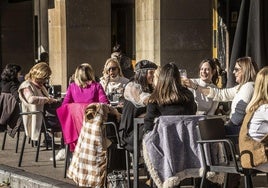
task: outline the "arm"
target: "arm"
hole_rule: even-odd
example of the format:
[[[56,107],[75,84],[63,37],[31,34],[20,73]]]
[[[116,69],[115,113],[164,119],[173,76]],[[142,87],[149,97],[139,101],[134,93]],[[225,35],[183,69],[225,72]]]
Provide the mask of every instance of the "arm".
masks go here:
[[[62,103],[62,105],[63,105],[74,102],[72,95],[72,91],[71,93],[73,83],[71,84],[70,84],[66,92],[66,94]]]
[[[207,113],[207,115],[215,115],[215,112],[218,107],[219,102],[215,101],[214,101],[211,106],[211,107]]]
[[[130,82],[125,88],[124,94],[124,98],[130,101],[137,107],[144,107],[147,103],[150,96],[150,94],[142,91],[141,87],[140,85],[133,82]]]
[[[107,104],[109,104],[109,101],[106,94],[105,93],[103,87],[102,88],[101,84],[98,84],[97,88],[98,90],[98,98],[99,102]]]
[[[149,103],[147,107],[147,111],[144,119],[144,132],[149,131],[151,131],[152,130],[154,126],[154,122],[155,118],[159,117],[161,115],[157,108],[157,105],[152,103]]]
[[[237,93],[234,100],[233,101],[234,104],[236,104],[235,107],[231,107],[234,108],[235,108],[233,113],[231,115],[231,119],[230,119],[233,124],[237,125],[241,125],[243,121],[244,117],[246,113],[245,111],[248,103],[249,103],[252,97],[254,90],[254,86],[252,82],[247,82],[249,83],[244,84]]]
[[[27,100],[27,103],[32,104],[44,104],[49,102],[49,98],[45,96],[38,96],[34,95],[34,93],[30,87],[26,87],[22,89],[22,95],[26,102]]]
[[[10,89],[11,94],[14,96],[17,101],[21,101],[19,99],[19,95],[18,91],[19,87],[19,83],[13,82],[12,83]]]
[[[215,101],[221,101],[223,102],[232,101],[238,90],[239,85],[231,88],[221,89],[209,87],[204,87],[200,86],[192,81],[193,80],[187,79],[185,82],[187,87],[193,88],[193,89],[198,91],[202,93],[208,97],[208,98],[212,98]]]

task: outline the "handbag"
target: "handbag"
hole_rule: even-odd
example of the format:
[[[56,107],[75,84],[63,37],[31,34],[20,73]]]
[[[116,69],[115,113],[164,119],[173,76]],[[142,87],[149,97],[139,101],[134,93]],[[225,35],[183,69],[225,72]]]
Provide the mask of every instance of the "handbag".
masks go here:
[[[127,188],[128,186],[127,187],[127,182],[126,178],[127,176],[125,171],[123,170],[114,170],[114,171],[108,174],[107,177],[108,183],[107,187],[110,188]]]
[[[239,144],[240,156],[241,164],[243,168],[253,168],[260,165],[268,162],[267,143],[266,139],[262,139],[262,141],[260,142],[255,140],[251,137],[249,136],[248,131],[248,125],[254,113],[255,112],[249,112],[251,113],[247,113],[242,124],[239,135]]]

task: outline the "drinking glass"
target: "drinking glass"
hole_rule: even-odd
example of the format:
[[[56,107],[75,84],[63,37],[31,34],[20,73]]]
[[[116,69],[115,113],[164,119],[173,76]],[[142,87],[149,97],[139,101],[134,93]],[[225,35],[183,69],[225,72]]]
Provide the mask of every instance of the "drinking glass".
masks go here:
[[[186,69],[179,69],[181,79],[186,79],[187,77],[187,73]]]

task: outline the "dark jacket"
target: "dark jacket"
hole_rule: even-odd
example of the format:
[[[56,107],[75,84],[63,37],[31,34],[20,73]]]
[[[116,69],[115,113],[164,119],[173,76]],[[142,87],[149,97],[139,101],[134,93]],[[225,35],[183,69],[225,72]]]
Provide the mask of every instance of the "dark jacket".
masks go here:
[[[119,130],[119,134],[121,142],[124,148],[131,152],[133,152],[133,141],[134,137],[133,132],[133,119],[137,117],[146,112],[146,107],[138,108],[135,107],[133,103],[127,100],[125,100],[124,105],[122,112],[121,120]],[[139,133],[139,138],[140,142],[142,140],[143,132],[143,126],[140,126]]]

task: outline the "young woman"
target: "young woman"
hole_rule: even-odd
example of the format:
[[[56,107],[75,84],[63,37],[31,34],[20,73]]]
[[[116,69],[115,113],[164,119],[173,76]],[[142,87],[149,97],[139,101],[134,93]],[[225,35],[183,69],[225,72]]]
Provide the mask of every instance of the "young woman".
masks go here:
[[[238,132],[244,118],[245,114],[246,107],[252,97],[254,89],[254,83],[258,69],[256,64],[251,57],[243,57],[238,59],[237,60],[233,72],[234,75],[238,84],[237,86],[231,88],[221,89],[214,88],[210,87],[206,88],[194,83],[189,80],[187,86],[199,91],[206,95],[208,98],[212,98],[214,102],[215,101],[224,101],[222,102],[232,101],[231,108],[230,120],[228,123],[228,125],[238,126],[236,132]]]
[[[114,58],[108,58],[104,66],[103,75],[100,79],[100,82],[105,91],[106,95],[109,97],[110,101],[113,100],[113,96],[116,94],[123,95],[124,87],[128,82],[129,80],[123,76],[119,62]]]
[[[154,119],[162,115],[195,115],[197,107],[194,98],[193,94],[187,88],[183,87],[181,83],[179,71],[177,67],[174,63],[168,63],[161,68],[157,84],[154,90],[149,99],[149,104],[148,102],[147,110],[144,121],[144,130],[145,132],[153,130]]]
[[[246,109],[247,115],[253,114],[247,126],[247,131],[250,137],[255,140],[259,142],[263,142],[267,144],[268,142],[268,138],[267,140],[268,134],[268,67],[263,67],[258,73],[256,78],[253,96]],[[268,172],[268,163],[264,163],[257,166],[256,169],[266,172]],[[241,137],[245,133],[242,131],[244,127],[242,127],[240,134]],[[239,139],[242,145],[243,143],[243,138],[239,138]],[[262,157],[257,155],[257,156],[252,157],[255,158]]]
[[[19,92],[19,97],[21,101],[21,107],[23,112],[39,111],[43,111],[44,107],[44,104],[49,103],[57,102],[57,100],[53,98],[50,98],[50,97],[47,90],[44,85],[50,77],[50,76],[52,72],[48,64],[44,62],[41,62],[36,64],[30,69],[29,73],[25,76],[25,80],[20,86],[18,90]],[[24,116],[23,119],[25,128],[25,132],[27,136],[30,135],[31,139],[37,141],[41,130],[42,122],[42,117],[41,113],[31,117],[29,116]]]
[[[2,89],[0,97],[0,129],[7,130],[8,134],[12,137],[14,137],[22,122],[21,118],[19,114],[20,113],[19,102],[20,102],[19,97],[18,89],[21,83],[20,83],[18,79],[20,75],[21,68],[19,65],[11,64],[7,64],[4,69],[1,75],[1,87]],[[8,126],[9,128],[6,127]]]
[[[74,76],[74,82],[70,83],[63,101],[61,106],[57,110],[57,114],[62,127],[64,138],[65,143],[70,145],[70,151],[74,151],[83,123],[84,113],[87,106],[92,103],[100,103],[109,104],[109,101],[105,93],[103,88],[100,83],[96,82],[95,79],[94,72],[90,64],[84,63],[77,67]],[[64,159],[64,150],[60,150],[56,157],[59,156],[58,159]]]
[[[133,152],[133,118],[144,116],[146,112],[146,105],[148,104],[148,100],[150,96],[153,91],[153,87],[154,73],[157,68],[156,64],[150,61],[146,60],[140,60],[135,66],[135,74],[133,79],[126,85],[124,93],[124,97],[125,101],[124,103],[120,125],[120,135],[122,144],[128,151]],[[141,141],[143,133],[142,130],[143,125],[141,127],[139,140]]]
[[[213,60],[209,59],[202,60],[199,66],[199,76],[200,78],[195,79],[191,79],[194,84],[198,84],[199,86],[206,87],[216,88],[216,87],[218,80],[218,76],[217,69],[216,65]],[[191,89],[189,89],[193,92],[196,104],[197,104],[197,114],[214,115],[216,110],[218,106],[218,102],[214,101],[210,98],[209,98],[201,92],[197,90]]]
[[[141,60],[136,64],[135,68],[135,72],[134,79],[133,79],[126,85],[124,93],[124,98],[127,100],[131,101],[135,106],[136,107],[143,107],[147,104],[149,96],[150,96],[153,90],[153,87],[154,73],[157,68],[156,64],[147,60]]]

